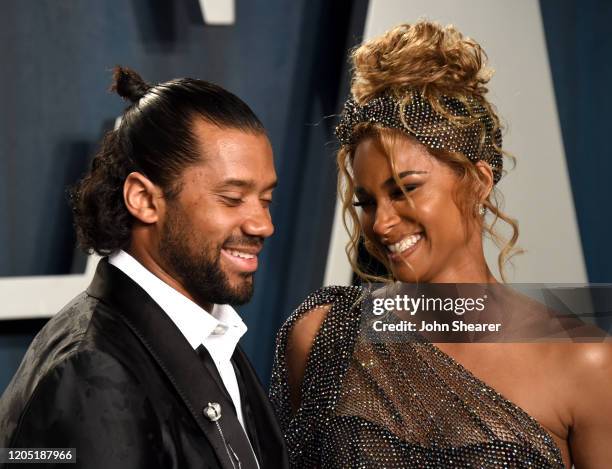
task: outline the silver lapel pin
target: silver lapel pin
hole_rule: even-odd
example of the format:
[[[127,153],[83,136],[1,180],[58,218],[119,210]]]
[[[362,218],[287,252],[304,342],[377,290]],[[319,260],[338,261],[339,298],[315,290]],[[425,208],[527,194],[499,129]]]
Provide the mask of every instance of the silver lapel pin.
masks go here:
[[[203,410],[203,415],[207,418],[212,422],[218,421],[221,417],[221,407],[219,403],[213,402],[209,402],[207,406]]]
[[[240,461],[237,455],[233,449],[226,440],[224,436],[218,421],[220,420],[221,416],[221,404],[214,402],[209,402],[207,406],[203,410],[203,415],[209,420],[215,424],[223,441],[225,445],[228,456],[232,465],[236,469],[240,469],[241,465]]]

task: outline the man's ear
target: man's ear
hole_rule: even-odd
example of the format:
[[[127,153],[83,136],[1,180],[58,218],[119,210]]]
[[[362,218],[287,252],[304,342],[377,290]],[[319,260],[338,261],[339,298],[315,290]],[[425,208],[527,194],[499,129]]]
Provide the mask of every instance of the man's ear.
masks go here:
[[[492,169],[490,165],[484,161],[480,160],[475,163],[475,165],[480,174],[481,186],[479,195],[479,199],[481,202],[487,199],[493,187],[494,183],[494,177]]]
[[[141,173],[137,172],[132,172],[127,177],[124,183],[123,190],[123,194],[124,202],[130,214],[140,221],[145,224],[151,224],[156,223],[159,219],[160,213],[163,209],[164,200],[162,190]]]

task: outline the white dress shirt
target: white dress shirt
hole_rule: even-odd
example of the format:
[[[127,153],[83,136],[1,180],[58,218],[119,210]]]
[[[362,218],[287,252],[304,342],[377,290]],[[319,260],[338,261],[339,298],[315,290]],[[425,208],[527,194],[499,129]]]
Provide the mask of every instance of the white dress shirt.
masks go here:
[[[240,339],[247,332],[247,327],[238,314],[230,305],[214,305],[210,314],[205,310],[153,274],[132,256],[123,250],[119,250],[109,256],[109,263],[120,269],[143,289],[164,311],[176,325],[195,351],[201,344],[207,349],[232,400],[236,409],[238,419],[246,432],[241,405],[240,392],[235,372],[230,360]]]

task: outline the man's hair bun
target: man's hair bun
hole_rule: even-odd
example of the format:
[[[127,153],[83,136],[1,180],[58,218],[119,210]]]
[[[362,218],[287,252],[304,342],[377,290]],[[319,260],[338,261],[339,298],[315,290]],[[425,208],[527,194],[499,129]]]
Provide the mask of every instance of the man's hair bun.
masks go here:
[[[113,81],[110,90],[116,93],[123,98],[133,103],[136,103],[153,87],[143,80],[138,73],[126,67],[116,66],[113,70]]]

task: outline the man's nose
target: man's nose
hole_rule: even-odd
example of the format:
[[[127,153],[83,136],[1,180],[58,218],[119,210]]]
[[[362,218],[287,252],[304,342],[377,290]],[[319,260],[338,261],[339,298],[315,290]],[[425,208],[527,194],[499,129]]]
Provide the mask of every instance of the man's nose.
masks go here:
[[[274,227],[269,210],[261,206],[260,208],[250,212],[248,216],[245,220],[242,226],[244,233],[251,236],[255,236],[263,238],[266,238],[270,236],[274,233]]]

